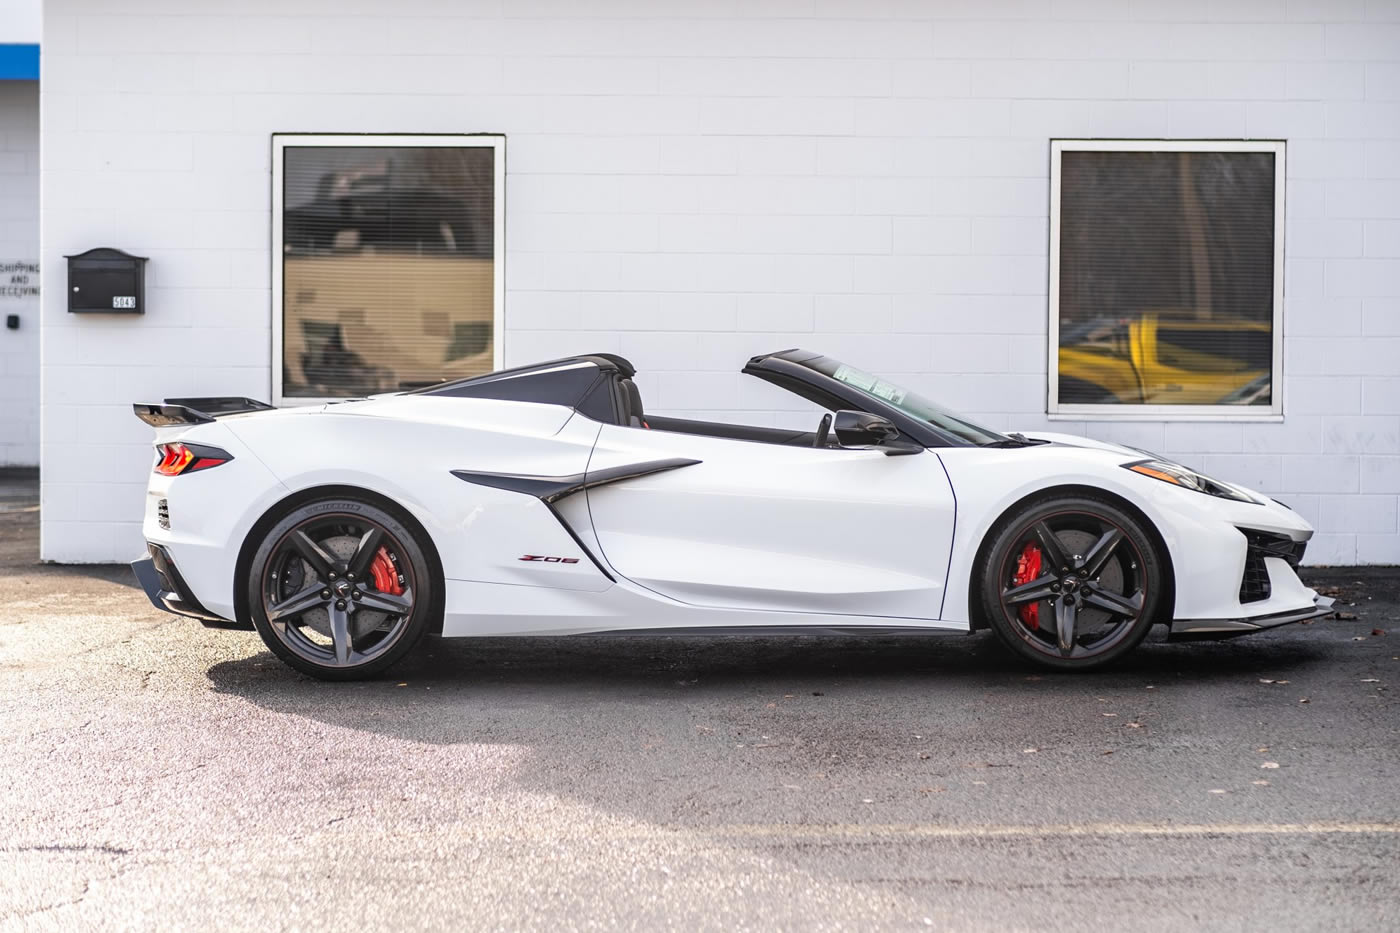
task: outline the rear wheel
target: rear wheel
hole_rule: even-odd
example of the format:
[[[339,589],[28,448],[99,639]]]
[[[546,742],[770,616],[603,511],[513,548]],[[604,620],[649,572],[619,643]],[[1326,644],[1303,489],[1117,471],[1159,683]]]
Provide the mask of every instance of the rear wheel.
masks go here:
[[[404,656],[425,632],[434,601],[433,580],[424,551],[413,532],[390,513],[366,502],[336,498],[307,503],[290,512],[269,531],[253,557],[248,583],[248,603],[256,629],[270,650],[293,668],[324,680],[350,680],[374,676]]]
[[[1033,504],[1000,526],[982,559],[979,588],[984,611],[999,639],[1013,652],[1040,665],[1063,670],[1085,670],[1108,664],[1130,651],[1147,635],[1161,601],[1164,577],[1163,562],[1152,539],[1140,521],[1110,502],[1090,497],[1058,497]]]

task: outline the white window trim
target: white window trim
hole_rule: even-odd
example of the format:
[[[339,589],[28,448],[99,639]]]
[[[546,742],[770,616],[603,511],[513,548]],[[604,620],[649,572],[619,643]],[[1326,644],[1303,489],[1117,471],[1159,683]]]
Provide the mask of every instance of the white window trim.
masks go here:
[[[1276,140],[1127,140],[1051,139],[1049,287],[1048,392],[1048,419],[1054,421],[1191,421],[1276,422],[1284,420],[1283,341],[1285,201],[1285,142]],[[1188,405],[1095,405],[1058,403],[1058,391],[1061,153],[1068,151],[1142,151],[1273,152],[1275,161],[1274,292],[1273,296],[1271,406]]]
[[[305,147],[476,147],[494,149],[493,208],[494,244],[493,267],[493,369],[503,369],[504,351],[505,216],[505,139],[504,135],[464,134],[410,135],[406,134],[312,134],[278,133],[272,135],[272,213],[271,236],[272,286],[272,347],[270,395],[274,406],[314,405],[343,400],[343,398],[283,397],[284,264],[283,259],[284,156],[286,148]]]

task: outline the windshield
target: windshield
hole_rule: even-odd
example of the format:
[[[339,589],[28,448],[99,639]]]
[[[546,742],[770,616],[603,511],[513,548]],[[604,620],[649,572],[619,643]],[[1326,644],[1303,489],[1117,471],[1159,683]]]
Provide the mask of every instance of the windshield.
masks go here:
[[[983,446],[1009,442],[1008,437],[951,412],[908,389],[828,357],[817,356],[809,359],[794,361],[852,387],[864,394],[896,408],[905,414],[976,445]]]

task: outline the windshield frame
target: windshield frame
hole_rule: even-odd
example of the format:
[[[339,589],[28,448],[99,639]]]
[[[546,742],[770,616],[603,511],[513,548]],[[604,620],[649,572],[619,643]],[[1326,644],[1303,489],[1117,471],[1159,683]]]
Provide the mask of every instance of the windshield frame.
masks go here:
[[[1006,435],[975,423],[907,390],[947,418],[940,423],[927,421],[880,397],[827,374],[811,364],[829,364],[833,372],[839,367],[849,365],[838,359],[811,351],[792,349],[752,358],[742,371],[760,378],[831,411],[846,409],[862,411],[887,417],[899,429],[901,434],[927,447],[962,447],[999,446],[1016,442]]]

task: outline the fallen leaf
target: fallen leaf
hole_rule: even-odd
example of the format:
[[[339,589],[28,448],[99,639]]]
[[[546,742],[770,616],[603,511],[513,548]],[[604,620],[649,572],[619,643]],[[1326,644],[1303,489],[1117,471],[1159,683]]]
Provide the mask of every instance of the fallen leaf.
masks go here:
[[[1281,685],[1289,684],[1291,682],[1287,680],[1278,680],[1274,683]]]
[[[1261,769],[1277,769],[1281,766],[1276,762],[1270,761],[1266,761],[1260,764]]]
[[[1139,722],[1128,722],[1124,724],[1127,728],[1137,729],[1141,729],[1143,726],[1143,724]]]
[[[920,760],[927,760],[930,758],[930,754],[926,752],[920,752],[918,756]]]
[[[397,687],[406,687],[408,683],[404,682],[401,682],[396,684]]]
[[[1265,753],[1269,751],[1271,747],[1263,746],[1256,749],[1257,752],[1261,753]]]
[[[978,780],[971,782],[975,785],[980,785],[984,786],[988,783],[985,781]]]
[[[1031,748],[1022,749],[1024,754],[1030,754],[1038,752],[1038,748],[1031,747]]]
[[[1357,641],[1361,641],[1366,640],[1366,636],[1355,636],[1350,640]]]
[[[1384,629],[1375,628],[1371,630],[1371,636],[1383,636],[1387,633]]]
[[[1377,678],[1364,678],[1359,682],[1366,683],[1378,683],[1381,681]]]
[[[1300,703],[1305,704],[1310,703],[1310,698],[1304,697],[1299,700]]]
[[[1224,789],[1212,789],[1208,792],[1212,794],[1222,795],[1228,792]]]
[[[1262,786],[1267,786],[1271,783],[1267,780],[1262,779],[1253,781],[1252,784]]]
[[[867,798],[863,798],[862,801],[863,803],[870,804],[874,802],[873,799]]]
[[[1101,755],[1106,756],[1114,754],[1114,750],[1106,750],[1101,753]]]
[[[1107,717],[1117,717],[1118,714],[1109,712],[1104,712],[1106,713],[1102,713],[1102,716]]]
[[[1339,611],[1335,613],[1335,618],[1339,620],[1346,621],[1356,620],[1358,617],[1356,613]]]
[[[1275,682],[1271,679],[1260,679],[1258,683],[1267,684],[1271,684]]]

